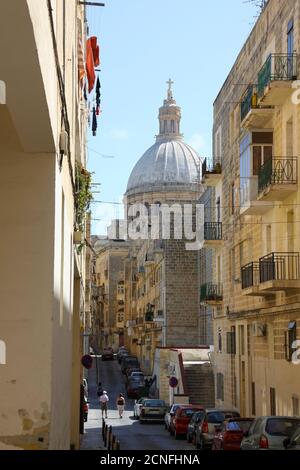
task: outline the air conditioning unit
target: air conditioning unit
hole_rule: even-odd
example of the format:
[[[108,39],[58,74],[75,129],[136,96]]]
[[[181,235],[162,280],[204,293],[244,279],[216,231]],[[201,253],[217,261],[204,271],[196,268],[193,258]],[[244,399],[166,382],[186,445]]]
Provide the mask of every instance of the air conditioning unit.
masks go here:
[[[267,334],[267,325],[259,322],[253,322],[251,326],[252,332],[252,336],[257,337],[265,337]]]

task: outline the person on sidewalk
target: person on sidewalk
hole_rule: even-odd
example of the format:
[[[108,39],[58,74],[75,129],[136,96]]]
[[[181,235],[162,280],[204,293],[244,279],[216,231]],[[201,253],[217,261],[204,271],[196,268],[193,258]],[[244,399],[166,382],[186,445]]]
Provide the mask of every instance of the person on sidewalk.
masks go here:
[[[109,398],[106,391],[103,391],[103,392],[99,399],[102,413],[102,419],[105,412],[105,418],[108,418],[107,413],[107,404],[109,400]]]
[[[119,412],[119,416],[121,419],[124,411],[125,403],[124,395],[121,393],[120,393],[117,399],[117,407]]]

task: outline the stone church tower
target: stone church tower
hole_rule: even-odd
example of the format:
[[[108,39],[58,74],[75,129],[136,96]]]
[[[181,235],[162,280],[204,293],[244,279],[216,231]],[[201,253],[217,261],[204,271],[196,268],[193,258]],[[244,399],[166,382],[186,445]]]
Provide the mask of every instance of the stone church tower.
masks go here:
[[[178,204],[182,207],[186,204],[195,204],[199,199],[202,189],[200,183],[200,167],[201,161],[197,152],[183,141],[183,136],[180,131],[181,109],[176,103],[171,87],[173,82],[169,79],[167,96],[159,110],[159,132],[156,137],[156,141],[142,156],[133,169],[128,181],[127,190],[124,198],[129,206],[134,203],[142,203],[148,205],[155,204],[159,207],[163,204]],[[147,314],[147,305],[151,305],[155,319],[159,311],[161,331],[160,340],[156,341],[156,346],[169,347],[195,347],[199,345],[200,282],[199,277],[199,251],[187,251],[183,232],[182,238],[171,237],[171,239],[132,242],[135,247],[134,256],[137,260],[138,269],[147,270],[147,260],[152,259],[158,264],[158,259],[155,255],[155,247],[160,240],[160,247],[159,262],[162,267],[162,277],[160,287],[152,299],[148,301],[143,311],[142,300],[137,301],[140,306],[136,315]],[[175,219],[171,219],[171,235]],[[145,351],[146,362],[150,359]],[[147,285],[145,289],[147,295]]]

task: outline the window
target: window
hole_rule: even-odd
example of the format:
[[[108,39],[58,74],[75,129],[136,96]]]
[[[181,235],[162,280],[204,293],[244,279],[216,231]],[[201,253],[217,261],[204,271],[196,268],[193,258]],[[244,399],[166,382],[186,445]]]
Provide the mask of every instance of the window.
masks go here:
[[[220,222],[221,220],[221,214],[220,201],[220,197],[218,197],[216,202],[217,216],[217,222]]]
[[[175,133],[175,121],[173,120],[171,120],[171,132],[174,133]]]
[[[231,327],[231,332],[227,332],[227,353],[230,354],[236,354],[236,336],[235,327]]]
[[[295,321],[291,321],[288,326],[288,331],[286,331],[285,340],[285,350],[286,360],[290,362],[292,360],[292,356],[294,351],[292,346],[293,346],[294,341],[298,340],[297,339],[297,325]]]
[[[215,140],[214,144],[215,156],[214,154],[215,160],[220,161],[221,159],[222,140],[222,130],[221,125],[216,132],[215,135]]]
[[[256,416],[256,403],[255,386],[255,382],[252,382],[251,387],[251,403],[252,415]]]
[[[222,332],[220,327],[218,330],[218,351],[221,352],[222,352]]]
[[[299,416],[299,397],[297,396],[293,396],[292,399],[292,404],[293,416]]]
[[[270,412],[272,416],[276,416],[276,392],[275,388],[270,387]]]
[[[240,325],[239,328],[239,353],[240,355],[244,355],[245,353],[245,338],[244,329],[244,325]]]
[[[287,53],[289,54],[293,54],[294,50],[294,20],[292,19],[288,22],[287,33]]]
[[[273,132],[252,132],[254,133],[249,133],[241,140],[240,147],[240,176],[242,180],[241,185],[243,184],[243,178],[249,178],[252,176],[257,176],[260,168],[263,164],[272,159],[273,149]]]
[[[118,285],[118,294],[120,295],[124,294],[124,286],[122,285]]]
[[[221,373],[217,373],[216,376],[217,391],[217,395],[216,398],[220,400],[224,401],[224,375]]]
[[[231,185],[231,214],[234,215],[235,211],[235,186],[233,182]]]

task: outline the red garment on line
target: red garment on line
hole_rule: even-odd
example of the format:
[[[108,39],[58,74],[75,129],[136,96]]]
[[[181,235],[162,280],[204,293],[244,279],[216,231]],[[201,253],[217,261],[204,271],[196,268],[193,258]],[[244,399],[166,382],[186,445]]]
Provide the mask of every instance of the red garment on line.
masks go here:
[[[87,40],[86,51],[86,67],[88,83],[88,87],[89,93],[93,90],[96,78],[94,68],[100,65],[100,56],[99,58],[100,49],[98,45],[97,44],[97,39],[94,35],[93,37],[91,37]]]
[[[100,50],[98,45],[97,44],[97,37],[94,36],[90,38],[91,40],[91,46],[93,51],[94,63],[95,67],[99,66],[100,64]]]

